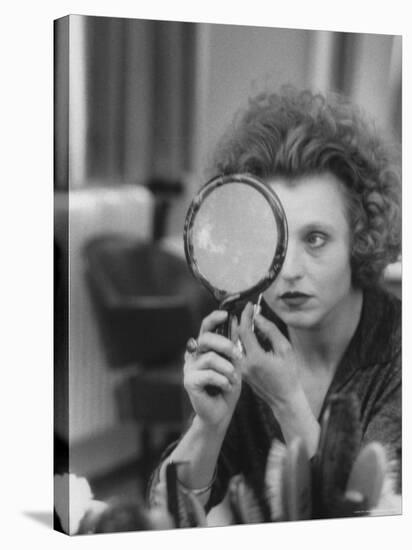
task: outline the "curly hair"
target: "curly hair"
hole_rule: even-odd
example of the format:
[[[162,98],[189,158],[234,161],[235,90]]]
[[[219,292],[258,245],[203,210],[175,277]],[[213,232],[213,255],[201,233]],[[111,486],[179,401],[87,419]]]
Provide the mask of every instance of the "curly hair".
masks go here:
[[[283,86],[279,93],[263,93],[250,100],[247,110],[238,113],[233,123],[218,145],[213,164],[214,174],[249,173],[265,180],[278,176],[290,179],[327,172],[334,174],[344,185],[347,198],[347,214],[352,233],[351,254],[352,279],[355,286],[363,288],[377,283],[386,265],[398,259],[401,248],[401,193],[399,151],[380,136],[373,124],[365,118],[362,112],[343,97],[335,94],[325,97],[307,90],[299,91],[290,86]]]

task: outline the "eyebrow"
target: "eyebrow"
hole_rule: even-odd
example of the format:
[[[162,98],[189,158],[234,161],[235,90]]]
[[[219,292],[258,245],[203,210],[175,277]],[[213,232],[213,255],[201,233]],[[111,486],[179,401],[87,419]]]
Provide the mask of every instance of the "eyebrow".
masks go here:
[[[322,230],[333,234],[336,229],[334,225],[323,222],[318,221],[318,222],[314,221],[312,222],[307,223],[298,229],[300,232],[317,231]]]

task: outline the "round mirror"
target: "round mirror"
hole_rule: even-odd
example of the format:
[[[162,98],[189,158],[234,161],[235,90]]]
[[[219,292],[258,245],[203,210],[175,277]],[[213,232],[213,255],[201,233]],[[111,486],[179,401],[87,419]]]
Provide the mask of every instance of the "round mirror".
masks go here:
[[[255,177],[246,174],[225,176],[214,178],[202,187],[191,203],[186,218],[184,236],[186,258],[192,272],[213,294],[220,303],[240,299],[261,292],[269,286],[281,269],[286,252],[287,242],[287,226],[284,211],[277,196],[270,187]]]

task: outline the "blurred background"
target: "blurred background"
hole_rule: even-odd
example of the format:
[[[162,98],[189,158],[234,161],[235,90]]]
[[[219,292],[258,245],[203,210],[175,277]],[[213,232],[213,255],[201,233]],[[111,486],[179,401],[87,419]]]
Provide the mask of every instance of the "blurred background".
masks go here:
[[[343,92],[364,108],[390,138],[401,141],[401,37],[397,36],[96,17],[75,15],[55,21],[55,233],[55,471],[68,471],[88,477],[97,498],[141,493],[162,449],[183,430],[191,410],[181,386],[182,351],[188,337],[197,333],[201,318],[214,307],[213,301],[191,276],[184,261],[182,236],[185,213],[194,193],[209,175],[206,167],[217,141],[238,108],[246,105],[248,97],[268,88],[276,88],[285,83],[317,90]],[[386,283],[400,296],[400,264],[389,267]]]

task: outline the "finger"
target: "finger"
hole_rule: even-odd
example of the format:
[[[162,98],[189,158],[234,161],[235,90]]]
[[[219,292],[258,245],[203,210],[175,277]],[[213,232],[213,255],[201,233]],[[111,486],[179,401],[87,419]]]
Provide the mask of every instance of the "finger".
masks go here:
[[[260,314],[255,316],[255,322],[257,327],[262,334],[268,339],[272,346],[273,350],[281,351],[290,345],[289,341],[284,336],[276,325],[264,317]]]
[[[238,351],[239,355],[239,359],[242,359],[244,355],[244,350],[242,342],[240,336],[240,331],[239,324],[238,320],[236,316],[233,316],[231,320],[231,339]]]
[[[215,386],[222,390],[224,392],[230,391],[233,387],[229,381],[227,377],[219,373],[214,370],[200,370],[192,373],[190,377],[185,383],[185,387],[188,389],[193,388],[199,390],[205,390],[205,387],[210,385]]]
[[[245,354],[245,350],[241,340],[240,334],[239,323],[236,316],[233,316],[231,322],[231,338],[238,351],[239,359],[233,363],[235,367],[242,367],[243,359]]]
[[[231,323],[230,332],[232,342],[236,343],[239,337],[239,325],[238,320],[236,315],[233,315],[231,319]]]
[[[192,508],[193,515],[195,516],[196,522],[196,527],[206,527],[208,526],[206,513],[204,508],[196,496],[192,492],[188,492],[186,496],[189,501]]]
[[[253,304],[249,301],[244,308],[241,314],[240,323],[240,327],[246,328],[245,327],[252,329],[253,314]]]
[[[202,321],[199,334],[203,334],[205,332],[212,332],[221,324],[226,320],[228,315],[227,311],[223,310],[215,310],[210,314],[206,317]]]
[[[253,314],[253,306],[249,301],[242,312],[241,317],[239,328],[240,337],[243,345],[245,349],[246,355],[254,350],[261,350],[260,346],[252,328]]]
[[[214,352],[207,352],[207,353],[200,355],[196,364],[196,370],[213,370],[222,375],[228,378],[231,383],[236,383],[235,369],[232,363],[223,357],[218,354]]]
[[[233,362],[241,358],[241,354],[238,348],[232,341],[225,337],[221,335],[215,333],[209,332],[205,332],[199,337],[198,342],[198,352],[204,353],[209,351],[213,351],[224,356]]]

